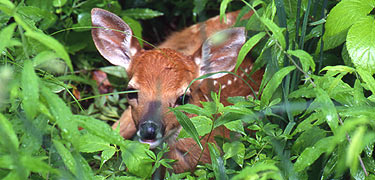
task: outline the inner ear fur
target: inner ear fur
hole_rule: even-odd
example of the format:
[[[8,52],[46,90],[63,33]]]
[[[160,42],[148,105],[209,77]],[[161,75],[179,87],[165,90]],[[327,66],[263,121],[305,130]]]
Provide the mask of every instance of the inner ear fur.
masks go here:
[[[217,32],[206,40],[193,56],[194,61],[198,65],[199,69],[199,75],[201,76],[209,73],[213,73],[223,71],[232,71],[236,64],[238,54],[242,46],[246,42],[246,37],[245,28],[241,27],[237,27]],[[208,77],[214,79],[219,78],[225,75],[224,73],[219,73]]]
[[[121,18],[114,14],[108,11],[98,8],[94,8],[91,12],[92,25],[95,27],[92,30],[92,36],[95,44],[101,55],[111,63],[115,65],[121,66],[128,69],[129,65],[131,61],[131,57],[133,56],[141,49],[136,39],[137,38],[133,38],[133,34],[130,28]]]

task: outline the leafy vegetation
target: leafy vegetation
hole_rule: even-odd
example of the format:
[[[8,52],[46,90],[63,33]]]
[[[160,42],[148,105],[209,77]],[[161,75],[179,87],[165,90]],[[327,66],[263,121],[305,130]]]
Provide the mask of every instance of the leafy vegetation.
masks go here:
[[[0,177],[8,179],[148,179],[160,167],[171,168],[172,160],[162,158],[168,150],[166,144],[156,152],[150,151],[146,145],[124,139],[108,125],[114,122],[126,107],[126,101],[123,97],[126,79],[123,69],[106,64],[93,45],[90,30],[90,10],[95,7],[103,8],[120,15],[132,28],[135,35],[152,44],[162,41],[169,33],[218,14],[240,9],[244,12],[254,10],[254,15],[249,19],[236,24],[247,27],[249,39],[239,53],[236,71],[242,71],[238,67],[249,50],[255,60],[253,71],[264,68],[265,72],[261,86],[260,97],[251,98],[239,97],[229,97],[230,106],[223,106],[220,102],[220,94],[212,94],[213,102],[202,102],[202,108],[188,104],[172,109],[185,129],[179,134],[180,138],[193,136],[198,142],[199,137],[210,133],[213,128],[223,125],[233,132],[231,139],[220,139],[219,147],[209,143],[212,164],[198,165],[196,171],[179,174],[166,173],[166,178],[173,179],[230,179],[374,179],[375,108],[375,69],[375,39],[374,0],[345,0],[338,2],[323,0],[298,0],[290,1],[276,0],[234,1],[229,0],[217,1],[198,0],[182,1],[155,1],[143,0],[129,1],[103,0],[53,0],[49,1],[35,0],[0,0],[0,110]],[[101,71],[107,73],[110,85],[93,80],[100,77]],[[199,115],[190,120],[182,111]],[[149,43],[143,43],[144,48],[153,48]],[[105,90],[114,89],[113,94]]]

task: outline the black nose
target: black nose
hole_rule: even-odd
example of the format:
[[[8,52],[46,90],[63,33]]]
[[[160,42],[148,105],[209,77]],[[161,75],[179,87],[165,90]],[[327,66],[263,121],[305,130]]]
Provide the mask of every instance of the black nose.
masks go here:
[[[149,121],[147,121],[143,123],[140,126],[140,135],[142,139],[147,140],[154,140],[156,138],[157,134],[157,129],[158,127],[156,123]]]

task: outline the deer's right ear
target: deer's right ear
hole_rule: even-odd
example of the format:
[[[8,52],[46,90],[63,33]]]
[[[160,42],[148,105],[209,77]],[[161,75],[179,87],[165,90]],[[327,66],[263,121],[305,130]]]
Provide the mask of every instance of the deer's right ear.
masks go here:
[[[114,14],[105,10],[97,8],[93,8],[91,14],[92,24],[94,28],[92,28],[92,36],[95,44],[101,55],[111,63],[115,65],[121,66],[128,70],[131,59],[140,49],[140,47],[136,39],[132,37],[132,32],[130,28],[121,18]]]

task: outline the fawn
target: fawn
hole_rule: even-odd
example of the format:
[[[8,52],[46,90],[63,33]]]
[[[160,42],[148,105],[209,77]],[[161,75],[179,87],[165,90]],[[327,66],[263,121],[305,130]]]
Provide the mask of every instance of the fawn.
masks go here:
[[[207,147],[201,155],[201,150],[192,138],[176,139],[181,127],[173,113],[169,111],[168,107],[174,107],[188,103],[200,105],[200,101],[207,101],[211,91],[218,91],[221,85],[221,100],[231,96],[247,96],[252,94],[250,88],[242,81],[235,76],[222,73],[215,74],[207,79],[195,81],[188,90],[183,102],[183,95],[190,82],[194,79],[205,74],[223,71],[233,71],[236,63],[238,53],[246,39],[245,29],[241,27],[231,28],[234,24],[239,13],[238,11],[226,14],[227,19],[226,23],[220,21],[218,17],[211,18],[205,22],[194,25],[172,35],[156,49],[150,50],[145,50],[140,47],[137,39],[133,37],[130,27],[119,17],[112,13],[102,9],[94,8],[91,13],[92,25],[99,28],[92,28],[92,36],[95,44],[101,55],[112,64],[124,67],[128,74],[129,80],[127,90],[138,90],[138,93],[131,93],[127,95],[129,106],[118,121],[113,126],[114,130],[120,124],[120,133],[124,138],[129,139],[134,137],[143,143],[149,144],[150,148],[154,148],[167,141],[170,149],[167,155],[168,158],[178,160],[173,166],[174,172],[178,173],[194,169],[197,162],[210,163],[210,155]],[[256,81],[248,81],[257,93],[263,75],[263,71],[258,71],[251,76]],[[252,67],[251,59],[247,59],[239,66],[246,72],[250,72]],[[213,134],[228,137],[228,130],[214,130]],[[202,144],[215,141],[213,136],[202,138]],[[215,37],[223,37],[220,43],[215,43]],[[253,13],[247,13],[244,18],[249,18]],[[240,76],[246,78],[245,72],[240,73]],[[223,101],[224,105],[228,103]]]

